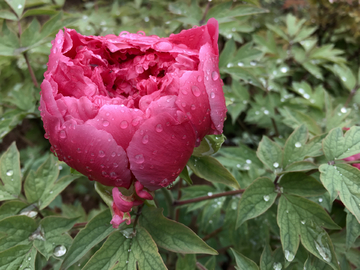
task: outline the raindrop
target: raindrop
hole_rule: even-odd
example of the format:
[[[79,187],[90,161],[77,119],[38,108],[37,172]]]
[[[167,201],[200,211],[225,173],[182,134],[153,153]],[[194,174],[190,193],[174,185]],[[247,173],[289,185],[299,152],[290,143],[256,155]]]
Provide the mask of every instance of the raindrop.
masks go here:
[[[259,111],[255,111],[255,114],[258,115],[259,115],[260,112]]]
[[[347,110],[344,106],[342,109],[341,107],[341,112],[344,113],[348,112],[347,111]]]
[[[13,174],[13,170],[8,170],[6,173],[7,176],[12,176]]]
[[[242,166],[239,164],[237,164],[236,167],[239,168]]]
[[[199,87],[198,87],[195,85],[194,84],[191,88],[192,92],[193,92],[194,96],[199,97],[201,95],[201,91],[200,91]]]
[[[202,77],[200,75],[197,77],[197,81],[200,82],[202,81]]]
[[[170,51],[173,47],[171,43],[166,41],[161,41],[154,45],[155,49],[161,51]]]
[[[126,129],[128,126],[128,122],[125,120],[123,120],[120,124],[121,129]]]
[[[228,63],[227,66],[227,68],[230,68],[234,66],[233,63]]]
[[[310,95],[306,93],[302,96],[306,99],[309,99],[310,97]]]
[[[27,267],[22,270],[31,270],[31,268]]]
[[[280,69],[282,73],[286,73],[288,70],[288,68],[287,67],[283,67]]]
[[[324,199],[320,198],[317,200],[321,203],[323,200]]]
[[[255,61],[251,61],[250,64],[252,66],[256,66],[257,64],[257,62]]]
[[[184,107],[186,107],[186,103],[184,102],[181,103],[182,107],[186,108]]]
[[[301,94],[304,94],[305,92],[305,90],[301,88],[297,91]]]
[[[211,76],[214,81],[218,80],[219,76],[218,72],[217,71],[213,71],[211,75]]]
[[[145,144],[147,144],[149,140],[148,137],[148,135],[145,135],[142,139],[142,143]]]
[[[65,139],[66,137],[66,132],[63,130],[62,129],[59,133],[59,137],[62,139]]]
[[[240,62],[239,62],[236,64],[240,67],[243,67],[244,65],[244,63]]]
[[[294,254],[287,250],[285,250],[285,256],[286,260],[290,262],[293,261],[293,260],[295,256]]]
[[[269,201],[270,197],[269,195],[264,195],[263,197],[264,201],[267,201],[265,202]]]
[[[302,146],[303,145],[299,142],[296,142],[295,145],[296,148],[298,148]]]
[[[246,162],[247,164],[251,164],[253,162],[249,159],[247,159]]]
[[[138,125],[140,122],[140,118],[136,118],[132,120],[132,126],[134,126],[134,127]]]
[[[211,197],[213,194],[212,192],[208,192],[207,195]]]
[[[17,7],[19,9],[21,9],[23,7],[20,3]]]
[[[139,154],[134,157],[136,163],[140,164],[144,162],[144,158],[143,154]]]
[[[274,262],[273,267],[274,270],[282,270],[282,264],[279,262]]]
[[[213,92],[211,92],[210,95],[211,98],[215,98],[215,93]]]
[[[65,246],[61,245],[57,246],[56,246],[54,250],[54,253],[53,253],[55,257],[59,257],[63,256],[66,252],[67,250]]]
[[[144,17],[144,21],[147,22],[149,22],[150,18],[149,20],[149,17],[145,16],[147,17]]]
[[[237,208],[237,203],[236,202],[232,202],[231,204],[231,208],[234,210],[238,209]]]
[[[273,165],[274,168],[278,168],[279,167],[279,163],[275,162]]]
[[[341,78],[344,82],[348,80],[347,79],[346,77],[341,77]]]
[[[195,110],[196,108],[197,107],[193,104],[192,106],[191,104],[191,110]]]
[[[301,223],[302,224],[304,225],[306,222],[305,220],[302,220]]]
[[[268,110],[264,110],[264,114],[267,115],[269,114],[269,111]]]
[[[105,155],[104,151],[100,150],[99,153],[99,157],[102,157],[100,158],[105,157]]]
[[[136,68],[135,67],[137,73],[140,74],[144,72],[144,68],[140,65],[137,65]]]
[[[155,129],[156,129],[157,132],[162,132],[163,130],[163,128],[161,124],[158,124]]]

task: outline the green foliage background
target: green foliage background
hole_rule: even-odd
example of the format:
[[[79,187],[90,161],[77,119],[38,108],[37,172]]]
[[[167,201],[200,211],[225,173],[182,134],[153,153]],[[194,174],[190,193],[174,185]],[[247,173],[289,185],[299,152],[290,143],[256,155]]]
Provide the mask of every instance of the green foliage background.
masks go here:
[[[250,0],[246,1],[148,0],[123,1],[0,0],[0,201],[0,269],[178,269],[259,269],[264,270],[299,269],[360,269],[360,170],[343,159],[360,152],[359,108],[360,104],[360,9],[357,1],[300,1]],[[142,30],[148,35],[166,36],[204,23],[213,16],[220,22],[219,64],[228,110],[223,136],[208,136],[194,152],[180,178],[168,188],[157,191],[155,204],[148,203],[137,216],[137,223],[114,230],[110,224],[111,215],[107,205],[112,203],[107,188],[89,181],[51,155],[49,142],[43,136],[44,132],[38,109],[40,87],[54,34],[63,27],[74,28],[84,35],[118,34],[122,31],[135,32]]]

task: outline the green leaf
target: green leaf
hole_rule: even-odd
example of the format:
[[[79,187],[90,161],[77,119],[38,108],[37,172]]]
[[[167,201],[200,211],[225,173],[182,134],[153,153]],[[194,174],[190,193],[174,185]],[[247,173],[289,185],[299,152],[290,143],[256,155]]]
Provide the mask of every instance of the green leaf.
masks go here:
[[[280,181],[279,185],[283,188],[283,192],[292,194],[300,196],[308,197],[320,195],[325,194],[326,190],[321,183],[314,178],[305,174],[301,172],[295,172],[293,173],[288,173],[283,176]]]
[[[196,268],[196,257],[194,254],[190,254],[184,255],[178,254],[178,259],[176,263],[176,270],[195,270]]]
[[[0,179],[2,180],[0,183],[0,201],[6,200],[13,199],[18,197],[21,191],[21,181],[20,160],[20,156],[14,141],[0,159]]]
[[[350,156],[360,153],[360,127],[353,127],[345,133],[345,137],[343,134],[343,130],[340,128],[336,128],[329,132],[329,133],[323,141],[323,150],[326,157],[328,161],[333,161],[339,159],[343,159]]]
[[[25,216],[13,216],[4,219],[0,221],[0,232],[5,233],[6,237],[2,236],[0,240],[0,251],[5,250],[17,245],[29,245],[29,236],[37,229],[36,222],[32,219]]]
[[[282,29],[277,26],[269,24],[266,24],[266,26],[267,28],[275,33],[284,39],[284,40],[289,41],[289,38],[288,37]]]
[[[48,260],[50,256],[61,257],[63,253],[59,253],[59,255],[54,255],[54,251],[61,246],[68,250],[72,242],[72,239],[67,233],[73,226],[77,220],[77,218],[70,219],[61,217],[50,216],[45,218],[41,220],[40,225],[37,230],[37,235],[33,236],[34,245],[44,257]]]
[[[356,84],[356,78],[354,74],[350,68],[345,65],[334,65],[334,66],[330,68],[333,72],[333,73],[339,77],[341,81],[348,90],[351,91],[353,90]]]
[[[113,202],[112,191],[113,187],[109,187],[101,184],[99,182],[95,182],[95,189],[100,196],[109,208],[111,208],[113,204]]]
[[[286,17],[286,22],[288,34],[292,37],[296,35],[299,31],[302,26],[306,21],[306,20],[302,19],[304,20],[297,21],[296,17],[289,13]]]
[[[295,162],[287,166],[285,172],[290,172],[305,171],[309,171],[314,169],[318,169],[318,166],[311,162],[307,161],[302,161],[298,162]]]
[[[10,110],[3,114],[0,120],[0,139],[1,139],[7,134],[16,126],[21,123],[23,119],[26,115],[26,113],[18,109],[12,109],[14,110]],[[0,45],[0,55],[4,55],[2,53],[1,44]],[[0,39],[0,44],[1,42],[1,37]],[[12,55],[12,54],[13,53],[9,54]],[[13,48],[12,51],[14,50]]]
[[[36,269],[35,266],[36,257],[37,253],[37,249],[35,247],[31,247],[28,251],[23,258],[22,262],[19,269]]]
[[[277,218],[280,229],[280,236],[286,260],[290,262],[295,258],[300,240],[307,250],[322,260],[330,265],[335,269],[339,269],[333,246],[329,237],[325,230],[320,227],[321,226],[330,229],[339,229],[322,207],[313,202],[301,197],[290,195],[282,195],[279,202]]]
[[[346,225],[346,248],[349,249],[352,247],[356,240],[360,235],[360,224],[357,220],[353,214],[348,211],[347,210]]]
[[[19,18],[20,18],[22,14],[25,7],[25,0],[5,0],[5,1],[13,10]]]
[[[210,156],[206,156],[202,157],[191,157],[187,164],[196,175],[208,181],[217,183],[221,183],[236,189],[239,189],[240,187],[238,183],[231,173],[214,158]]]
[[[219,62],[219,68],[224,67],[231,61],[233,60],[234,55],[236,51],[236,45],[234,40],[232,39],[231,39],[226,42],[225,46],[220,55]]]
[[[265,247],[261,256],[260,261],[260,269],[263,270],[279,270],[283,269],[283,266],[282,261],[275,261],[276,259],[273,255],[271,249],[269,245],[265,245]]]
[[[260,140],[259,146],[257,152],[256,152],[259,159],[271,170],[275,171],[275,170],[283,167],[283,152],[280,146],[265,136],[264,135],[261,141]]]
[[[256,264],[255,262],[241,254],[232,248],[231,249],[232,253],[233,252],[236,262],[237,266],[235,268],[238,270],[242,270],[244,269],[249,270],[259,270],[259,268]]]
[[[0,268],[1,270],[12,269],[18,269],[21,267],[20,266],[27,257],[25,259],[25,257],[28,253],[30,251],[31,247],[30,245],[18,245],[2,252],[0,252]]]
[[[0,18],[4,19],[9,20],[17,21],[17,18],[14,13],[11,12],[7,10],[0,10]]]
[[[192,185],[193,183],[192,179],[190,178],[189,173],[186,165],[180,174],[179,177],[184,180],[185,180],[188,185]]]
[[[240,201],[239,201],[237,217],[236,227],[238,227],[247,220],[251,219],[260,215],[270,208],[274,202],[277,196],[275,189],[274,183],[268,178],[258,178],[248,187],[242,195]]]
[[[75,263],[85,255],[90,249],[101,241],[109,235],[114,230],[110,222],[112,217],[111,216],[110,211],[107,209],[97,215],[92,219],[88,223],[85,228],[80,231],[76,236],[64,259],[62,266],[63,269],[67,269]]]
[[[205,263],[204,267],[208,270],[215,270],[216,266],[216,258],[215,256],[211,256],[211,258]]]
[[[3,203],[0,207],[0,220],[15,215],[17,215],[20,211],[21,210],[27,206],[27,204],[21,201],[10,201]]]
[[[120,231],[114,231],[103,245],[94,255],[85,266],[82,270],[105,270],[109,269],[116,270],[133,270],[137,269],[142,270],[165,270],[167,269],[159,253],[155,243],[147,231],[139,225],[136,229],[136,233],[132,233],[133,229],[132,228],[126,229],[132,232],[129,234],[123,233]]]
[[[182,224],[172,220],[168,219],[163,216],[163,209],[160,209],[152,207],[146,207],[143,211],[140,219],[140,223],[150,234],[158,246],[170,251],[178,253],[189,254],[199,254],[197,253],[216,255],[218,254],[214,249],[210,247],[199,237],[189,228]]]
[[[332,267],[320,260],[316,257],[312,255],[309,255],[309,257],[306,261],[304,265],[304,269],[309,270],[329,270],[333,269]]]
[[[198,157],[208,156],[218,152],[221,146],[225,140],[225,136],[221,134],[222,135],[209,135],[205,136],[198,147],[195,147],[192,155]]]
[[[350,165],[346,164],[341,164],[334,166],[324,164],[319,167],[319,171],[321,172],[320,178],[323,184],[330,194],[331,201],[334,201],[338,195],[346,207],[357,219],[360,223],[360,170]]]
[[[55,9],[45,8],[35,8],[33,9],[29,9],[25,11],[22,17],[23,18],[25,18],[31,16],[47,15],[50,16],[55,14],[58,13]]]

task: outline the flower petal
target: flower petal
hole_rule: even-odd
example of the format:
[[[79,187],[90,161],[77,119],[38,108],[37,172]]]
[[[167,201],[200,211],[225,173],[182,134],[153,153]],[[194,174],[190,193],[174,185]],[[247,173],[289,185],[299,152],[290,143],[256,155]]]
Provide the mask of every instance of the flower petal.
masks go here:
[[[182,122],[178,122],[171,116],[165,112],[148,119],[143,123],[135,133],[133,138],[128,147],[127,151],[130,163],[130,169],[140,183],[147,188],[152,191],[168,185],[175,180],[185,166],[193,151],[195,143],[195,134],[190,122],[186,121]]]

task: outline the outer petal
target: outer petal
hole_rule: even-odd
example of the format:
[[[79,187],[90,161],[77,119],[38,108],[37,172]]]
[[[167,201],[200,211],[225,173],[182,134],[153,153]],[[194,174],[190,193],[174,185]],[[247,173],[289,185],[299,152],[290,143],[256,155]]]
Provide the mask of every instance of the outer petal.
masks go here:
[[[140,198],[148,200],[153,200],[153,197],[148,191],[144,190],[144,187],[140,182],[136,181],[135,183],[135,187],[136,193]]]
[[[130,109],[123,105],[104,105],[100,110],[98,114],[95,118],[90,120],[85,123],[93,126],[99,130],[103,130],[112,135],[115,140],[123,149],[127,148],[135,132],[143,121],[143,117],[144,113],[140,110],[136,109]]]
[[[210,113],[210,108],[209,99],[204,83],[204,76],[202,71],[190,71],[185,73],[180,79],[180,89],[178,97],[176,101],[177,106],[185,113],[186,113],[194,127],[197,136],[198,142],[209,132],[211,124]]]
[[[213,125],[212,128],[212,134],[221,134],[223,129],[223,125],[227,110],[226,107],[224,94],[222,88],[222,82],[219,74],[218,63],[218,56],[214,54],[213,49],[209,44],[205,44],[200,50],[200,61],[201,63],[199,69],[203,70],[205,77],[204,82],[209,99],[210,107],[211,111],[210,114]]]
[[[113,188],[112,190],[112,194],[113,196],[114,202],[117,208],[118,209],[123,212],[129,212],[133,206],[134,205],[132,201],[125,200],[124,197],[121,193],[118,188]]]
[[[190,122],[184,122],[180,123],[167,113],[165,112],[148,119],[141,125],[135,134],[127,149],[130,165],[130,169],[140,183],[151,191],[166,186],[175,180],[185,166],[193,151],[195,143],[195,134]]]
[[[111,135],[105,131],[99,130],[89,124],[77,125],[75,121],[67,121],[62,128],[57,134],[57,145],[53,145],[60,160],[64,160],[70,166],[87,176],[92,180],[94,179],[102,184],[110,186],[122,186],[127,188],[131,185],[132,179],[128,166],[128,160],[124,149],[118,145]]]

